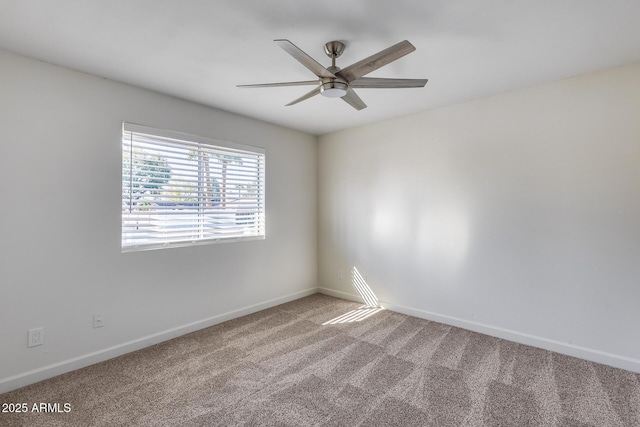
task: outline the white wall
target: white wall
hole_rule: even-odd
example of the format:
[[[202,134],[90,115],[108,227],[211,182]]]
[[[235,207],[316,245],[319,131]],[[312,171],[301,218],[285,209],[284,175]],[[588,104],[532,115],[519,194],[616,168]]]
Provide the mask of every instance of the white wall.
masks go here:
[[[252,311],[317,291],[316,187],[317,144],[316,137],[0,51],[0,199],[2,203],[0,226],[0,392]],[[266,148],[267,238],[263,241],[240,242],[122,254],[120,249],[121,125],[126,121]],[[27,329],[45,327],[44,346],[27,348]],[[92,317],[95,312],[104,312],[106,327],[93,330]]]
[[[325,292],[343,296],[357,295],[349,280],[349,271],[355,266],[384,305],[397,310],[640,372],[640,342],[638,338],[640,289],[640,63],[578,77],[324,136],[319,139],[319,283]]]

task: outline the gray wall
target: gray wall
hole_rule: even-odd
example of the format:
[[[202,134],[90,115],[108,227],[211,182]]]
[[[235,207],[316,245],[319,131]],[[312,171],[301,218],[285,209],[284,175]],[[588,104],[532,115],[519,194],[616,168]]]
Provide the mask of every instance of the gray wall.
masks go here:
[[[0,51],[0,199],[2,203],[0,227],[0,392],[248,312],[317,291],[316,189],[316,137]],[[263,240],[121,254],[120,246],[121,217],[121,122],[131,122],[266,148],[267,238]],[[43,326],[45,330],[44,346],[27,349],[27,330]],[[106,327],[93,330],[92,317],[95,312],[104,312]]]
[[[319,280],[324,292],[352,298],[358,296],[349,278],[354,266],[380,300],[389,308],[640,372],[640,342],[637,338],[640,311],[640,63],[552,83],[323,136],[319,140]]]

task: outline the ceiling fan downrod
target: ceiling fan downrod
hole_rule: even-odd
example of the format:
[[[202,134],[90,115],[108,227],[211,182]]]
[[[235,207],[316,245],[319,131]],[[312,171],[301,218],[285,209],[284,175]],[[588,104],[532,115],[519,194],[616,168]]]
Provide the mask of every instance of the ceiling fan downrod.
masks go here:
[[[342,79],[330,77],[331,78],[322,78],[320,90],[321,95],[331,98],[339,98],[345,96],[348,91],[348,83]],[[336,58],[343,53],[345,46],[342,42],[336,41],[330,41],[324,45],[324,52],[332,59],[332,65],[326,69],[334,74],[341,69],[335,66]]]

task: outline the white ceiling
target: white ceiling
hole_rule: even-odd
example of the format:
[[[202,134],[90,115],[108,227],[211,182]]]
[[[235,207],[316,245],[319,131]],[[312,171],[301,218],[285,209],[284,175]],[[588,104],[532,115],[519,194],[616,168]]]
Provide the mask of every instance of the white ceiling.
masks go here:
[[[640,61],[640,1],[636,0],[331,0],[315,1],[291,0],[0,0],[0,47],[28,56],[310,133],[321,134],[597,70]],[[359,112],[341,100],[317,96],[289,108],[284,105],[310,90],[308,86],[254,89],[236,88],[236,84],[312,80],[314,75],[272,42],[285,37],[327,67],[331,63],[322,50],[325,41],[340,40],[348,46],[336,64],[342,68],[407,38],[418,50],[374,72],[367,77],[430,78],[424,89],[360,89],[356,91],[369,107]]]

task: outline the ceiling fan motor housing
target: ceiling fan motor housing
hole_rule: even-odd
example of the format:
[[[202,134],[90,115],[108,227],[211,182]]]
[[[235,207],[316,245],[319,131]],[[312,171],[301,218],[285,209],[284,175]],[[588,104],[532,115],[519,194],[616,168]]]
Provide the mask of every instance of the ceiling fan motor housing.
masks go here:
[[[343,81],[339,79],[331,78],[321,78],[322,83],[320,89],[322,95],[326,97],[335,98],[341,97],[347,94],[348,88],[349,87],[346,81]]]

